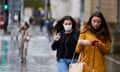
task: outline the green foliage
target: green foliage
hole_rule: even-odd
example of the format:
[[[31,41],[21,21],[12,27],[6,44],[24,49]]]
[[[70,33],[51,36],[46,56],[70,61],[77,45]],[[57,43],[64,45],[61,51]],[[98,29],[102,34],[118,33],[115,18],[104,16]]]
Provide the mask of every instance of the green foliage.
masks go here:
[[[44,7],[44,3],[45,5],[44,1],[46,0],[24,0],[25,6],[26,7],[28,7],[37,8],[41,6],[42,7]]]

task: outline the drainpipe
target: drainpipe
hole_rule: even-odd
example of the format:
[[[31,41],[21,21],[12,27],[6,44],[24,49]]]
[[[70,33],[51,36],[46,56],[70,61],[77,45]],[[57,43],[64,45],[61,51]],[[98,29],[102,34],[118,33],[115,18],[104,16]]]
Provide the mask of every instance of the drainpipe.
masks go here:
[[[97,11],[100,11],[101,9],[101,0],[98,0],[98,5],[96,7]]]
[[[120,33],[120,3],[119,5],[120,1],[118,0],[116,1],[118,1],[117,4],[118,2],[117,6],[118,10],[117,8],[118,17],[117,20],[118,18],[117,30],[118,33]]]

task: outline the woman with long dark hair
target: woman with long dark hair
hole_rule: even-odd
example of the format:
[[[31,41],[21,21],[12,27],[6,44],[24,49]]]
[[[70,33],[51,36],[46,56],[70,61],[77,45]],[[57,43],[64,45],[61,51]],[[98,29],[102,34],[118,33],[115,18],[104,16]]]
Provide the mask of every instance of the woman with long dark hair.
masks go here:
[[[76,47],[76,51],[77,53],[81,53],[82,52],[83,54],[83,58],[81,59],[85,62],[84,71],[85,72],[106,72],[106,68],[104,67],[106,67],[105,58],[104,56],[108,53],[109,53],[110,48],[111,38],[109,30],[105,19],[102,13],[98,11],[97,11],[93,13],[89,19],[89,20],[85,25],[83,29],[81,29],[81,33],[79,37],[79,40]],[[80,62],[80,60],[77,61]]]
[[[58,72],[68,72],[69,67],[69,63],[70,64],[75,51],[75,49],[79,35],[79,31],[77,30],[75,24],[76,26],[76,23],[74,19],[70,16],[64,16],[62,19],[57,22],[56,29],[57,31],[54,42],[53,41],[52,48],[53,50],[57,50],[57,56],[56,54],[57,58],[58,68]],[[75,54],[75,60],[74,58],[73,62],[77,62],[77,60],[78,54]]]

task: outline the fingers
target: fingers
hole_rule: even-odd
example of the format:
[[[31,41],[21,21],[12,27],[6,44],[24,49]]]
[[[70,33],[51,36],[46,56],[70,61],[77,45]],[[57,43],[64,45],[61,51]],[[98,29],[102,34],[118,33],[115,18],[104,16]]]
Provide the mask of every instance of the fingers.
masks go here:
[[[58,41],[61,37],[60,33],[57,33],[55,37],[55,40]]]
[[[96,40],[92,41],[92,45],[96,45],[98,42],[99,41]]]
[[[101,43],[97,40],[93,40],[95,41],[92,41],[92,45],[95,46],[101,45],[99,44]]]

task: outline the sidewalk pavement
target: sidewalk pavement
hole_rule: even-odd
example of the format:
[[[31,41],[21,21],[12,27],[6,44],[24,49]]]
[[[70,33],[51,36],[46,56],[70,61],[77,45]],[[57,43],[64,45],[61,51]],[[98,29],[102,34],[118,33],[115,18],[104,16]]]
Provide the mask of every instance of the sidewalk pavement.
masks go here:
[[[107,55],[106,58],[107,59],[119,65],[120,65],[120,55],[110,54],[112,55]]]

